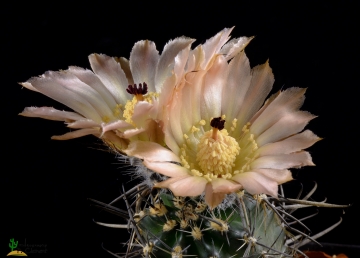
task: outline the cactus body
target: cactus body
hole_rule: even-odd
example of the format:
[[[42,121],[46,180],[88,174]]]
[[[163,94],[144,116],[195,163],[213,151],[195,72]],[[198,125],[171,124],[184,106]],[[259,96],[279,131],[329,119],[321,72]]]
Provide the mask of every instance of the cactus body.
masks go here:
[[[319,243],[315,240],[325,234],[340,224],[341,220],[323,231],[310,237],[310,230],[301,222],[316,215],[316,213],[299,220],[291,214],[297,209],[316,206],[317,207],[347,208],[347,205],[337,205],[306,200],[315,192],[317,185],[302,199],[291,199],[281,196],[276,198],[265,195],[251,195],[243,191],[229,195],[222,204],[213,210],[205,203],[202,197],[176,197],[168,191],[148,187],[146,181],[126,191],[123,186],[123,194],[107,204],[91,199],[95,206],[125,219],[128,224],[111,224],[95,221],[100,225],[113,228],[127,229],[131,231],[130,237],[125,252],[115,253],[102,247],[115,257],[126,258],[142,257],[153,258],[183,258],[188,257],[211,258],[223,258],[252,257],[256,258],[271,257],[298,257],[297,254],[303,254],[299,248],[311,241]],[[120,199],[125,202],[126,210],[114,206]]]
[[[168,194],[161,194],[159,200],[151,207],[146,207],[143,217],[137,218],[137,225],[141,234],[147,241],[147,247],[151,247],[150,257],[185,257],[188,255],[201,258],[220,257],[263,257],[272,255],[279,257],[288,252],[285,242],[287,234],[278,215],[263,202],[247,194],[239,197],[233,205],[224,210],[220,210],[210,211],[205,204],[195,199],[174,197]]]

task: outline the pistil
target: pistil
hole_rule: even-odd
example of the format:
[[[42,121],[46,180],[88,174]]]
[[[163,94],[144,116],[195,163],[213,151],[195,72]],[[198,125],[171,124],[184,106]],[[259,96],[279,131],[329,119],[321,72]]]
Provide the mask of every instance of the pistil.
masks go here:
[[[210,123],[210,124],[212,127],[212,138],[215,140],[217,140],[217,135],[218,131],[224,129],[225,120],[220,117],[216,117],[218,118],[213,118]]]
[[[144,95],[148,92],[148,88],[146,83],[144,82],[143,84],[141,83],[140,82],[138,87],[137,84],[131,85],[130,84],[126,90],[128,93],[134,95],[136,97],[137,101],[144,101],[144,99],[143,95]]]

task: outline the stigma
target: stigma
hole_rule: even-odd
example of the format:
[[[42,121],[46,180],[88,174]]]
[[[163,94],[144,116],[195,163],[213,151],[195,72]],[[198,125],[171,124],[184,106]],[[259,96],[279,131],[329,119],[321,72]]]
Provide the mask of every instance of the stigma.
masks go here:
[[[148,90],[147,84],[144,82],[143,84],[141,83],[140,82],[138,87],[137,84],[131,85],[130,84],[126,90],[128,93],[134,95],[136,97],[137,101],[144,101],[144,99],[143,95],[147,94]]]
[[[216,117],[218,118],[213,118],[210,123],[210,124],[212,128],[212,138],[215,140],[217,140],[217,135],[218,131],[224,129],[225,120],[221,117]]]

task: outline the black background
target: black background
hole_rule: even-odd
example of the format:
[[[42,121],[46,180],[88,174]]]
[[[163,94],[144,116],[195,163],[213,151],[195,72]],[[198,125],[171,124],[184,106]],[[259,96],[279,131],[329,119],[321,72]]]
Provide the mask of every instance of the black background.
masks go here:
[[[318,182],[318,190],[313,199],[320,201],[327,197],[328,203],[353,204],[351,208],[340,210],[321,209],[318,218],[307,222],[315,233],[338,221],[341,215],[344,221],[340,226],[319,240],[332,243],[360,245],[358,219],[360,215],[358,198],[359,184],[358,152],[359,108],[358,50],[359,46],[356,5],[352,0],[334,4],[326,1],[297,1],[264,3],[239,1],[235,4],[222,1],[216,5],[207,1],[202,3],[167,2],[163,4],[133,1],[112,6],[102,3],[79,6],[57,2],[48,3],[43,6],[8,4],[1,9],[2,110],[2,156],[1,190],[2,208],[1,255],[6,255],[10,238],[31,244],[43,244],[47,246],[47,254],[28,254],[34,257],[112,257],[101,249],[101,243],[113,250],[128,237],[126,230],[105,229],[91,222],[94,217],[105,222],[124,222],[113,216],[104,216],[90,207],[87,198],[94,198],[106,202],[116,197],[120,192],[121,183],[128,187],[131,176],[126,176],[115,156],[107,151],[100,141],[90,136],[68,141],[51,141],[50,136],[66,133],[68,129],[60,122],[17,116],[26,106],[51,106],[61,109],[69,110],[55,101],[39,94],[22,88],[18,83],[49,70],[67,69],[69,65],[90,68],[87,58],[90,53],[102,53],[112,56],[123,56],[128,58],[133,44],[140,39],[154,40],[160,52],[168,40],[184,35],[197,39],[194,46],[205,41],[225,27],[236,26],[232,33],[233,37],[246,36],[256,36],[246,50],[252,66],[262,63],[268,59],[275,75],[274,91],[292,86],[307,87],[306,99],[303,109],[319,116],[307,126],[323,139],[308,150],[317,166],[294,170],[294,177],[303,183],[307,192],[312,186],[314,181]],[[293,182],[284,186],[291,192],[298,191],[299,183]]]

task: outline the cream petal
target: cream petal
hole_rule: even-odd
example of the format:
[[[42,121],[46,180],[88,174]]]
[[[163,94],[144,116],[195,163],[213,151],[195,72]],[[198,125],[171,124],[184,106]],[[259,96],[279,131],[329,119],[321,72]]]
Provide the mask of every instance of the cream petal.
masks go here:
[[[102,135],[101,139],[114,149],[120,152],[124,149],[129,145],[129,141],[118,136],[115,132],[111,131],[108,131]],[[97,135],[95,134],[95,136],[99,136]],[[100,137],[100,134],[99,135]]]
[[[162,162],[150,161],[146,159],[142,162],[147,168],[153,170],[153,171],[169,177],[185,177],[190,176],[189,171],[189,170],[183,167],[173,163],[167,162]]]
[[[255,172],[244,172],[246,173],[241,173],[236,175],[232,177],[232,181],[233,180],[239,183],[243,186],[245,190],[251,194],[268,194],[272,196],[277,197],[278,189],[278,185],[276,181],[262,174]]]
[[[162,53],[160,57],[156,72],[155,81],[156,92],[161,92],[161,87],[165,80],[167,76],[170,76],[174,66],[174,60],[177,55],[184,49],[188,49],[187,53],[187,55],[185,51],[186,60],[189,52],[190,43],[191,44],[196,40],[189,38],[184,37],[180,37],[170,41],[166,44]]]
[[[216,179],[212,179],[211,184],[213,189],[213,193],[226,193],[226,194],[235,192],[241,188],[242,187],[239,183],[229,180],[221,178],[214,178]]]
[[[258,173],[259,173],[277,182],[279,185],[289,181],[293,180],[292,175],[292,174],[289,170],[269,169],[254,169],[251,171]]]
[[[164,144],[164,133],[162,129],[162,125],[161,121],[158,122],[154,120],[150,119],[147,122],[146,126],[146,130],[145,132],[147,137],[146,141],[147,140],[151,142],[155,142],[160,144]]]
[[[121,152],[122,152],[123,149],[127,148],[129,141],[118,136],[115,132],[111,131],[107,131],[109,132],[105,132],[102,137],[102,140],[108,143],[112,148]]]
[[[303,152],[298,152],[296,153],[279,155],[269,156],[264,156],[260,157],[253,162],[251,164],[251,169],[266,168],[280,169],[297,168],[304,166],[314,166],[314,162],[313,164],[310,154],[308,152],[302,151]]]
[[[253,123],[266,109],[275,98],[279,95],[281,91],[276,92],[278,93],[273,94],[267,99],[266,100],[264,104],[256,113],[251,119],[249,122],[251,123],[249,124],[253,124]]]
[[[130,124],[122,120],[118,120],[116,121],[104,124],[102,124],[102,131],[103,133],[111,130],[122,129],[126,129],[133,128],[133,125]]]
[[[182,92],[177,92],[172,98],[172,102],[170,107],[168,109],[168,117],[165,119],[168,119],[169,124],[168,125],[168,137],[172,136],[176,142],[178,146],[182,146],[184,140],[183,136],[186,131],[185,132],[182,130],[183,122],[181,119],[181,115],[185,113],[183,112],[182,111]],[[187,114],[190,115],[192,114]]]
[[[208,181],[204,178],[202,177],[193,176],[189,177],[186,177],[173,183],[169,185],[169,189],[172,191],[175,196],[198,196],[202,194]]]
[[[198,123],[202,118],[201,115],[201,99],[202,89],[204,82],[204,80],[206,73],[205,71],[199,71],[197,72],[187,74],[186,78],[184,79],[188,82],[186,82],[184,87],[188,87],[189,89],[188,94],[190,94],[190,98],[189,99],[189,95],[183,95],[183,102],[184,104],[186,100],[189,101],[190,99],[190,103],[187,103],[186,106],[191,107],[191,112],[184,115],[192,116],[191,117],[190,121],[194,124]]]
[[[141,159],[145,159],[149,161],[155,161],[166,162],[171,161],[180,163],[180,161],[179,157],[174,154],[173,152],[162,146],[156,143],[151,142],[135,141],[136,142],[131,142],[128,147],[124,152],[128,155],[137,157]]]
[[[217,117],[221,116],[222,100],[222,93],[223,89],[226,85],[227,71],[227,66],[228,66],[227,62],[223,56],[216,56],[214,63],[207,73],[205,77],[201,95],[203,99],[201,99],[201,117],[207,120],[213,117]],[[224,100],[226,102],[228,101]]]
[[[174,183],[185,178],[190,177],[191,177],[190,175],[186,175],[186,176],[173,177],[168,179],[164,181],[159,182],[154,184],[154,187],[159,188],[169,188],[170,184]]]
[[[160,120],[163,120],[164,123],[167,123],[167,120],[165,119],[168,109],[171,104],[172,98],[172,96],[174,92],[174,86],[176,83],[176,75],[174,74],[166,79],[163,85],[162,91],[160,96],[158,100],[159,104],[158,116],[156,117]]]
[[[257,152],[260,156],[272,155],[287,154],[299,151],[308,148],[321,139],[312,132],[309,130],[307,130],[303,132],[302,133],[293,135],[286,139],[278,142],[272,143],[267,144],[258,149]]]
[[[189,46],[180,51],[178,55],[175,58],[174,69],[173,71],[176,76],[176,80],[175,84],[177,87],[180,82],[180,81],[184,79],[185,67],[187,63],[189,57],[190,49],[190,44]]]
[[[25,116],[28,117],[37,117],[46,119],[50,120],[63,121],[73,121],[80,120],[84,119],[84,117],[74,112],[62,111],[55,109],[51,107],[39,107],[41,108],[35,107],[26,107],[19,115]]]
[[[130,129],[126,130],[123,132],[119,132],[119,135],[123,138],[128,139],[135,136],[140,134],[146,131],[146,128],[133,128],[135,129]]]
[[[24,83],[19,83],[19,84],[28,89],[36,92],[40,92],[40,91],[36,89],[36,88],[31,85],[31,83],[27,82],[22,82]]]
[[[181,102],[178,103],[179,105],[178,104],[177,106],[175,102],[175,108],[180,110],[177,112],[178,116],[177,116],[180,126],[182,133],[188,133],[193,125],[200,121],[193,118],[197,116],[200,118],[200,110],[197,110],[193,108],[193,104],[191,95],[193,91],[193,88],[189,85],[187,85],[182,88],[181,93],[177,94],[182,97],[181,98]]]
[[[88,119],[81,119],[83,120],[78,120],[74,122],[70,123],[67,124],[67,127],[77,129],[82,128],[99,127],[100,127],[100,125],[92,120]]]
[[[171,133],[169,133],[165,131],[164,134],[164,140],[166,144],[172,152],[176,155],[178,155],[180,152],[180,147],[175,140]]]
[[[239,112],[237,116],[238,121],[238,125],[239,130],[252,118],[259,109],[264,102],[265,99],[271,90],[274,82],[274,77],[271,69],[269,65],[268,60],[265,64],[254,67],[251,71],[251,77],[252,75],[250,86],[247,91],[244,98],[244,102],[242,104],[239,108]]]
[[[225,193],[220,193],[222,192],[216,193],[214,193],[213,190],[211,183],[207,183],[206,187],[205,188],[205,201],[211,209],[215,208],[216,207],[223,201],[225,197]]]
[[[136,43],[135,44],[130,54],[130,68],[132,73],[133,79],[135,84],[137,84],[145,82],[148,86],[148,90],[151,92],[155,92],[155,78],[156,68],[158,64],[159,59],[159,55],[154,42],[147,40],[143,40]]]
[[[186,66],[186,71],[188,72],[192,72],[200,70],[204,70],[201,68],[201,64],[204,62],[205,56],[205,55],[202,44],[200,45],[191,51],[190,52],[188,62]]]
[[[129,84],[125,74],[120,65],[114,58],[101,54],[91,54],[89,57],[89,61],[92,69],[115,99],[116,103],[126,104],[126,102],[130,97],[126,90]]]
[[[305,88],[301,88],[293,87],[281,92],[277,96],[268,106],[262,113],[253,123],[251,126],[251,131],[256,137],[262,133],[278,121],[283,117],[288,114],[298,110],[301,106],[305,98],[304,94],[306,90]]]
[[[63,135],[57,136],[52,136],[51,139],[56,140],[67,140],[76,138],[92,134],[97,135],[99,135],[99,129],[87,128],[86,129],[82,129],[67,133]]]
[[[69,107],[87,118],[91,119],[97,122],[101,122],[101,117],[99,113],[89,101],[89,97],[84,91],[84,94],[80,94],[74,90],[78,83],[81,83],[83,87],[85,84],[83,83],[74,76],[71,76],[74,78],[69,78],[69,76],[65,75],[64,76],[65,72],[54,72],[50,71],[39,77],[35,77],[31,78],[28,82],[39,91],[43,94]]]
[[[261,147],[268,143],[275,142],[286,138],[289,136],[297,133],[304,129],[308,122],[316,117],[308,112],[302,111],[296,111],[298,112],[291,113],[283,117],[276,123],[258,137],[256,139],[258,146]]]
[[[207,40],[203,45],[203,49],[205,54],[205,58],[203,64],[202,62],[201,67],[204,71],[207,67],[208,69],[209,63],[211,66],[211,62],[214,56],[216,56],[219,52],[222,46],[228,41],[230,37],[229,36],[234,27],[230,28],[226,28],[221,31],[218,33],[213,37]]]
[[[226,114],[226,118],[231,120],[225,123],[225,127],[229,132],[232,125],[232,121],[237,115],[244,101],[245,96],[248,89],[250,85],[251,79],[251,73],[250,64],[248,58],[243,51],[236,56],[231,61],[228,67],[228,75],[226,84],[226,88],[222,92],[222,99],[225,101],[222,105],[222,114]],[[238,136],[241,132],[241,130],[236,130],[234,137]]]
[[[221,49],[220,54],[225,55],[225,57],[227,61],[231,59],[235,56],[247,46],[254,37],[242,37],[238,38],[235,38],[226,43]]]
[[[134,112],[132,118],[137,127],[144,127],[148,119],[156,119],[157,111],[157,105],[154,105],[153,104],[146,101],[140,101],[135,104]],[[156,102],[156,104],[157,104],[157,100],[152,103]]]
[[[102,98],[107,104],[112,110],[116,105],[117,104],[112,94],[111,93],[105,86],[98,77],[98,76],[93,73],[92,71],[78,67],[71,66],[68,70],[70,73],[74,75],[83,82],[88,85],[100,94]]]
[[[57,72],[48,72],[49,77],[53,80],[59,83],[62,87],[66,88],[72,92],[72,94],[76,94],[89,102],[91,105],[101,117],[112,117],[113,112],[99,93],[91,87],[83,82],[77,77],[68,70]],[[44,75],[47,76],[47,73]]]
[[[129,63],[128,59],[127,59],[123,57],[117,58],[115,56],[115,60],[120,64],[122,70],[123,70],[128,81],[128,84],[133,85],[134,83],[134,82],[131,71],[130,67],[130,63]]]

